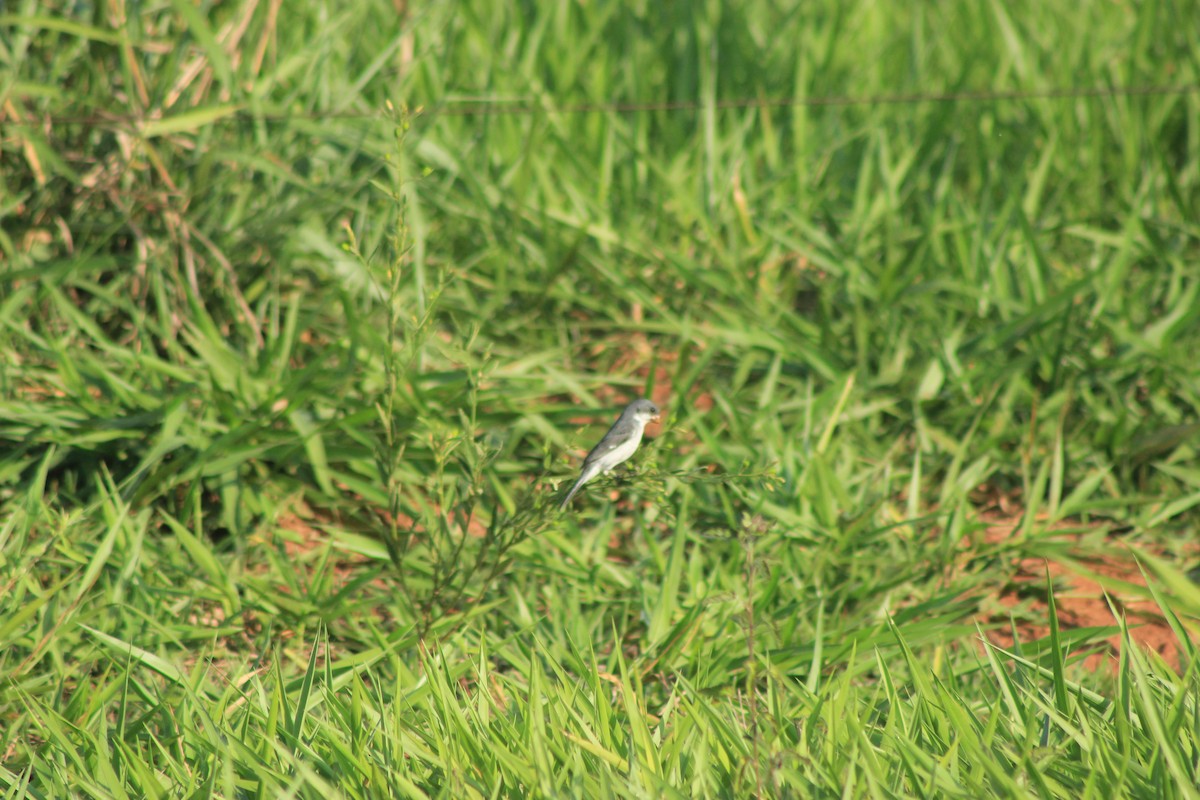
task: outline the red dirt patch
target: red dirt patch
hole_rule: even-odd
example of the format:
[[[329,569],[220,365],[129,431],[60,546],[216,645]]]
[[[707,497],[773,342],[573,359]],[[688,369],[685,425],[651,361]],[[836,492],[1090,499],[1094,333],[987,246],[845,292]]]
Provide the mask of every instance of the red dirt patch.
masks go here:
[[[1128,546],[1123,553],[1115,546],[1100,553],[1096,552],[1093,532],[1079,533],[1079,527],[1054,536],[1054,542],[1066,544],[1064,560],[1038,557],[1021,558],[1013,564],[1014,571],[998,589],[996,599],[1007,609],[1021,608],[1023,612],[1011,615],[1021,641],[1031,641],[1049,636],[1049,625],[1040,622],[1048,617],[1047,575],[1053,587],[1060,630],[1119,625],[1110,604],[1125,615],[1131,640],[1156,652],[1177,671],[1180,667],[1180,643],[1149,593],[1120,586],[1146,587],[1145,579],[1136,562],[1136,549]],[[1019,529],[1020,518],[984,517],[989,526],[984,535],[984,541],[995,544],[1013,537]],[[1115,669],[1122,639],[1119,634],[1106,638],[1107,648],[1089,655],[1083,661],[1085,667],[1094,671],[1106,664]],[[1013,644],[1012,629],[1007,625],[986,633],[993,644],[1009,650]],[[1008,615],[994,614],[989,622],[1008,622]],[[1094,541],[1084,543],[1085,535]]]

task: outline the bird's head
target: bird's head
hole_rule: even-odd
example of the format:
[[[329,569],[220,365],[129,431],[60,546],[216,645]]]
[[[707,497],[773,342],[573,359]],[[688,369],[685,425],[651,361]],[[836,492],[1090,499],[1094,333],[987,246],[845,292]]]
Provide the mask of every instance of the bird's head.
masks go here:
[[[660,416],[660,410],[652,401],[643,398],[633,401],[626,409],[624,414],[629,416],[644,424],[656,419]]]

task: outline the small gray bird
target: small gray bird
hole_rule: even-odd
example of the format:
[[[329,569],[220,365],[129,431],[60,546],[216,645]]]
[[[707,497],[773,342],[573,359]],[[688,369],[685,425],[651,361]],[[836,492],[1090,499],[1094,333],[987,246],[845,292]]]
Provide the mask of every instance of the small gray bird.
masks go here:
[[[633,455],[641,441],[646,424],[659,416],[659,408],[648,399],[638,399],[629,404],[601,441],[591,450],[584,460],[580,476],[560,506],[560,510],[566,507],[580,488],[599,474],[606,473],[627,460]]]

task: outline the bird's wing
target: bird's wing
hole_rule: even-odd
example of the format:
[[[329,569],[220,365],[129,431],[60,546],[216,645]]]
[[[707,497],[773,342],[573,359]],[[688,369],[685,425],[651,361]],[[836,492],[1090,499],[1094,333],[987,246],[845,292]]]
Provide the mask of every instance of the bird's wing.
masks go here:
[[[626,436],[611,437],[606,435],[588,454],[585,458],[583,463],[585,467],[593,463],[606,454],[609,453],[627,443],[630,437]]]

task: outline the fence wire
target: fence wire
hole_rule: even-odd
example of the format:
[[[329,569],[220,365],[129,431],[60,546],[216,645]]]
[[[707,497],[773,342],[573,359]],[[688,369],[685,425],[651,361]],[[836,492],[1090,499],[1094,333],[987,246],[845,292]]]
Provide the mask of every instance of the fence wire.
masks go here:
[[[1107,86],[1097,87],[1057,87],[1029,90],[972,90],[968,91],[831,96],[719,98],[711,101],[572,103],[558,104],[546,101],[451,98],[432,104],[411,106],[412,116],[419,118],[519,115],[576,115],[602,113],[629,114],[662,112],[675,113],[693,113],[708,110],[732,110],[758,108],[876,106],[880,105],[957,104],[992,104],[1038,100],[1066,100],[1200,94],[1200,84],[1178,85]],[[135,129],[150,122],[159,125],[173,116],[120,114],[108,112],[72,115],[39,115],[31,112],[23,118],[10,113],[11,106],[0,107],[0,123],[47,125],[82,125],[100,128]],[[380,110],[347,110],[276,113],[257,113],[233,104],[226,105],[227,111],[216,116],[218,107],[208,109],[214,117],[197,126],[243,123],[369,119],[383,116]],[[206,109],[192,108],[176,116],[204,114]]]

